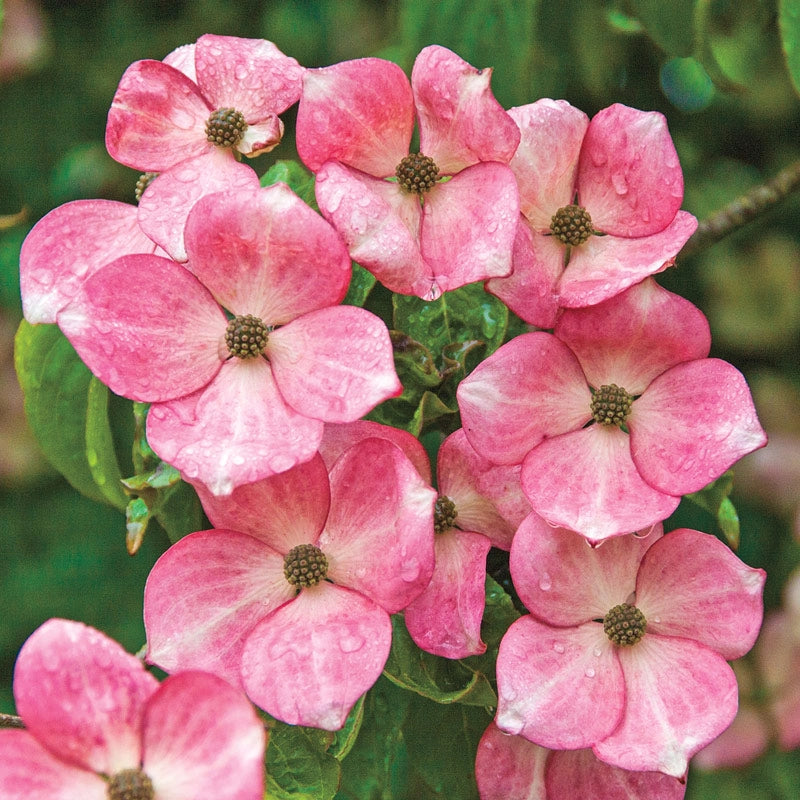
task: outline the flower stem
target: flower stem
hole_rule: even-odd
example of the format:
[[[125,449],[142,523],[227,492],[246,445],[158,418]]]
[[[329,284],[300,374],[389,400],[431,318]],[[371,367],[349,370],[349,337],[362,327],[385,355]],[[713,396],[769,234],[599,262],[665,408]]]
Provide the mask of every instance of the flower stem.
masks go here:
[[[5,728],[24,728],[25,726],[21,718],[21,717],[9,714],[0,713],[0,729]]]

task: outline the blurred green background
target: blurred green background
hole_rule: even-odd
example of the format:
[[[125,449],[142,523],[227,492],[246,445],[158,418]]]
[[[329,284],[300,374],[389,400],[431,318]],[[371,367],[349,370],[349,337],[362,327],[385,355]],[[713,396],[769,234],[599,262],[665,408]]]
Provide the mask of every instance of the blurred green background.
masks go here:
[[[591,115],[614,101],[665,113],[681,159],[686,183],[685,208],[701,218],[800,158],[800,97],[790,78],[782,35],[797,77],[800,50],[798,3],[707,0],[648,1],[537,0],[273,0],[111,0],[105,1],[5,0],[0,57],[0,554],[0,711],[13,712],[10,684],[16,652],[30,632],[51,615],[79,619],[103,629],[133,652],[145,642],[140,610],[142,589],[150,566],[169,543],[163,531],[153,525],[136,557],[126,555],[122,514],[80,497],[44,461],[27,431],[13,369],[13,335],[20,318],[18,262],[20,244],[34,222],[57,205],[78,198],[103,197],[132,202],[136,174],[108,158],[103,143],[106,114],[121,74],[134,59],[157,58],[207,32],[269,39],[309,68],[369,55],[388,57],[409,69],[418,50],[431,42],[449,46],[477,67],[492,66],[495,95],[507,107],[546,97],[565,98]],[[797,192],[756,221],[698,254],[681,258],[659,281],[697,303],[711,319],[714,354],[735,363],[750,380],[762,420],[782,456],[766,464],[750,456],[737,472],[734,500],[742,519],[741,557],[768,570],[767,607],[779,607],[784,580],[800,562],[797,527],[800,501],[800,203]],[[691,776],[687,798],[795,798],[800,795],[799,754],[772,751],[746,770]],[[715,532],[714,518],[683,503],[669,527],[685,524]],[[288,112],[285,144],[253,163],[263,173],[275,158],[292,158],[292,114]]]

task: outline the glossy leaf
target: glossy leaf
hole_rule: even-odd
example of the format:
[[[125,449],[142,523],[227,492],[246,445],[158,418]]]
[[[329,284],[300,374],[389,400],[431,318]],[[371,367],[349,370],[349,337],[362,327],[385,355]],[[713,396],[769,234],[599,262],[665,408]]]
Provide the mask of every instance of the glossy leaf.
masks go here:
[[[363,307],[369,294],[376,282],[376,278],[369,272],[359,265],[354,263],[352,275],[346,296],[342,302],[345,304],[359,306]]]
[[[679,0],[666,4],[657,0],[633,0],[630,4],[632,11],[653,41],[672,56],[687,56],[692,53],[694,42],[694,29],[691,23],[693,17],[696,0]]]
[[[698,492],[686,495],[687,498],[714,515],[730,547],[735,550],[739,547],[740,535],[739,516],[729,497],[733,487],[733,472],[729,470],[719,478]]]
[[[261,177],[260,184],[264,187],[280,182],[287,184],[299,197],[316,211],[319,210],[316,201],[314,187],[314,175],[298,162],[293,160],[279,160]]]
[[[121,485],[122,476],[117,461],[109,418],[109,390],[98,378],[92,377],[89,383],[87,398],[87,413],[85,437],[86,460],[91,474],[96,484],[109,504],[120,509],[126,508],[128,499]]]
[[[791,79],[796,92],[800,95],[800,0],[779,0],[779,25],[783,50]]]

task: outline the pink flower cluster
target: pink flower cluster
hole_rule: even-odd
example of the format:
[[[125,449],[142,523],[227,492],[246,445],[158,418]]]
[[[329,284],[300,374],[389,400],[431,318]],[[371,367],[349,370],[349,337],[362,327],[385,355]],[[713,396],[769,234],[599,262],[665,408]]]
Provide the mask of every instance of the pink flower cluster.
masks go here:
[[[736,678],[727,663],[751,648],[761,623],[764,572],[747,566],[715,537],[685,528],[664,534],[661,525],[687,493],[697,492],[766,440],[742,374],[710,354],[710,332],[702,312],[651,278],[671,265],[697,223],[682,210],[682,173],[663,116],[615,104],[589,119],[564,101],[543,100],[505,112],[490,91],[491,70],[477,70],[443,47],[429,46],[418,55],[410,79],[390,61],[368,58],[307,71],[268,42],[209,35],[159,61],[137,61],[123,76],[108,118],[106,143],[113,158],[154,176],[136,207],[109,201],[76,201],[53,211],[33,227],[20,258],[23,305],[29,323],[57,323],[92,372],[116,393],[151,404],[146,425],[150,447],[195,486],[213,528],[188,535],[162,555],[148,579],[144,600],[148,661],[174,674],[160,689],[141,677],[145,740],[149,735],[148,708],[198,670],[223,678],[280,721],[336,730],[383,671],[391,646],[391,615],[401,613],[418,647],[448,659],[481,654],[486,556],[491,546],[509,551],[512,582],[528,613],[510,626],[497,655],[497,716],[478,748],[477,776],[482,798],[567,798],[598,781],[609,797],[681,798],[688,759],[722,732],[736,714]],[[442,293],[479,281],[534,328],[504,344],[461,381],[457,395],[463,427],[440,442],[435,491],[427,454],[415,436],[361,418],[402,391],[385,322],[362,308],[344,305],[353,259],[391,291],[435,302]],[[320,216],[283,184],[261,187],[256,173],[238,159],[275,148],[284,132],[278,114],[298,100],[297,151],[314,177]],[[31,733],[0,739],[6,752],[27,752],[37,737],[49,755],[107,777],[122,768],[142,768],[157,784],[162,766],[132,746],[111,764],[66,751],[73,739],[37,732],[35,713],[21,709]],[[0,769],[0,786],[13,786],[16,773]],[[408,152],[417,122],[420,153]]]

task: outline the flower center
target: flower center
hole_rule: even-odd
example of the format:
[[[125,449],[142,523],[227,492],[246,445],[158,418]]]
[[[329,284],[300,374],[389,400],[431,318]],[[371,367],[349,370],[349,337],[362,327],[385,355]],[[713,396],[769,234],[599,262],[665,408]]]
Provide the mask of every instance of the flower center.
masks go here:
[[[110,778],[107,784],[107,796],[109,800],[153,800],[155,793],[151,779],[141,770],[137,768],[123,770]]]
[[[232,108],[222,108],[213,112],[207,121],[205,130],[208,141],[220,147],[235,147],[241,140],[248,126],[242,113]]]
[[[604,632],[613,643],[619,646],[631,646],[641,640],[645,633],[647,625],[646,620],[642,612],[636,607],[627,603],[623,603],[612,608],[603,619]]]
[[[141,200],[142,196],[147,188],[158,175],[160,173],[154,172],[146,172],[141,174],[135,185],[135,198],[137,203]]]
[[[399,163],[396,169],[396,176],[401,187],[407,192],[421,195],[429,191],[435,185],[439,170],[433,159],[421,154],[409,154]]]
[[[606,426],[613,425],[620,427],[629,415],[633,399],[624,389],[614,384],[602,386],[593,393],[591,404],[591,410],[595,421]]]
[[[434,527],[435,533],[442,533],[454,526],[457,514],[454,502],[448,497],[444,495],[439,495],[435,503],[434,516]]]
[[[284,559],[284,575],[290,584],[301,588],[313,586],[325,579],[327,575],[328,563],[326,556],[318,547],[310,544],[302,544],[291,549]]]
[[[244,359],[256,357],[262,355],[268,340],[268,328],[261,319],[252,315],[236,316],[228,323],[225,335],[225,341],[231,355]]]
[[[551,232],[565,245],[577,246],[585,242],[593,233],[591,217],[586,209],[578,205],[569,205],[559,209],[552,217],[550,228]]]

